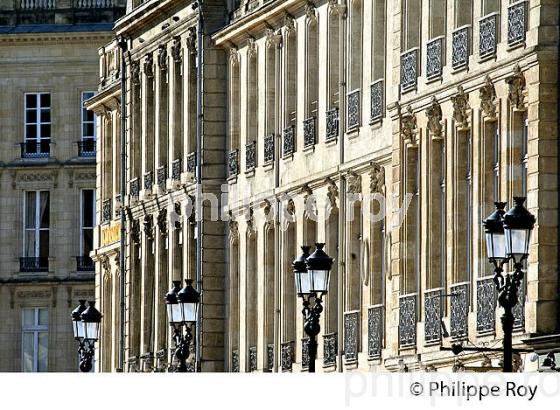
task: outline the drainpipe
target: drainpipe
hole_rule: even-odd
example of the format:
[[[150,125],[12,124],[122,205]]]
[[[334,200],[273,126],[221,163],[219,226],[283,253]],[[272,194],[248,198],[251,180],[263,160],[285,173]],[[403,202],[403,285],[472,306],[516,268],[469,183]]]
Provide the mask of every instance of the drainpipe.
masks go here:
[[[338,277],[337,290],[338,296],[337,345],[338,349],[337,362],[337,368],[338,372],[343,372],[343,365],[342,356],[344,352],[344,340],[343,336],[344,328],[343,324],[344,316],[344,301],[345,255],[345,240],[346,232],[345,227],[346,199],[346,188],[345,179],[339,172],[339,203],[338,228]],[[346,0],[343,0],[339,9],[339,69],[340,75],[339,98],[339,159],[339,164],[343,166],[345,159],[344,144],[344,140],[346,124],[346,76],[347,72],[346,61],[346,38],[347,28],[346,24],[347,10]]]
[[[199,0],[197,5],[198,9],[197,36],[198,47],[197,62],[197,112],[196,135],[196,153],[197,157],[196,166],[196,173],[197,195],[196,199],[197,207],[196,211],[198,215],[196,223],[197,234],[196,241],[196,278],[197,288],[201,295],[196,326],[195,347],[196,370],[200,372],[202,370],[201,357],[201,341],[203,321],[202,311],[204,308],[203,298],[204,300],[202,262],[203,220],[201,198],[202,200],[202,164],[203,120],[203,89],[204,85],[203,78],[204,57],[203,10],[203,0]]]
[[[116,371],[124,372],[125,340],[125,313],[126,309],[125,292],[125,276],[127,271],[125,263],[126,263],[125,253],[126,249],[126,234],[124,204],[126,192],[126,118],[127,112],[126,108],[127,104],[126,91],[126,63],[125,54],[128,48],[127,40],[122,37],[118,39],[118,45],[121,50],[121,71],[120,69],[121,80],[120,84],[121,88],[121,111],[120,134],[121,143],[120,146],[120,195],[121,201],[120,224],[120,252],[119,256],[120,272],[120,310],[119,349],[119,355],[118,359],[119,367]]]

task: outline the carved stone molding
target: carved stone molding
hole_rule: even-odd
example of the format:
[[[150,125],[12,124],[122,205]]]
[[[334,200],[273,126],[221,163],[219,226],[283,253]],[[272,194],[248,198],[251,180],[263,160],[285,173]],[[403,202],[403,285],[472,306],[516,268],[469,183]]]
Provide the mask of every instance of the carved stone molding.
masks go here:
[[[453,117],[455,121],[457,126],[460,130],[464,130],[469,129],[469,114],[470,106],[468,100],[468,95],[460,84],[457,89],[457,94],[451,98],[453,105]]]
[[[348,174],[346,178],[347,182],[347,193],[354,194],[359,194],[362,192],[361,175],[360,175],[356,173],[352,172]]]
[[[512,107],[520,110],[524,109],[525,99],[525,93],[526,81],[523,73],[520,67],[517,63],[513,69],[513,75],[506,78],[506,82],[509,86],[508,99]]]
[[[403,139],[405,144],[410,147],[417,147],[417,142],[416,138],[417,134],[417,120],[410,104],[407,108],[405,113],[400,113],[401,135]]]
[[[480,92],[481,108],[484,116],[489,119],[496,119],[496,93],[495,88],[489,75],[487,75],[485,79],[485,84],[481,87]]]
[[[433,140],[442,140],[443,136],[442,109],[435,96],[433,96],[430,106],[426,109],[426,113],[428,120],[427,127]]]
[[[384,167],[376,163],[373,163],[369,174],[370,178],[370,192],[373,193],[384,194],[385,188],[385,171]]]
[[[52,292],[47,290],[28,290],[24,291],[17,291],[16,293],[16,297],[20,299],[32,299],[51,298],[52,294]]]

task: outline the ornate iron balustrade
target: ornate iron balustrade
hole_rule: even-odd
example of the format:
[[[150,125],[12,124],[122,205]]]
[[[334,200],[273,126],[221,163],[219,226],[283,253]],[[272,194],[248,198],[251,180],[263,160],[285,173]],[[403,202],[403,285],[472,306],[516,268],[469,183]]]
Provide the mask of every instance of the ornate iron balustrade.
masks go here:
[[[312,147],[316,144],[316,120],[314,116],[309,118],[305,119],[303,124],[304,130],[304,149]]]
[[[348,312],[344,314],[344,342],[345,362],[348,364],[357,362],[358,358],[359,329],[359,311],[353,312]]]
[[[337,333],[332,333],[323,335],[323,367],[330,367],[336,365],[337,351]]]
[[[348,93],[347,98],[347,124],[348,130],[352,130],[357,128],[360,126],[361,118],[361,93],[359,89]]]
[[[288,342],[283,342],[281,345],[281,370],[284,372],[292,371],[292,369],[294,358],[294,344],[293,340]]]
[[[525,282],[521,281],[523,282],[519,288],[518,297],[518,303],[514,306],[513,310],[514,320],[514,330],[520,330],[524,329],[525,325]]]
[[[255,170],[257,165],[257,141],[253,141],[247,144],[246,145],[246,153],[245,157],[246,161],[246,172],[250,172]]]
[[[274,366],[274,344],[268,344],[267,347],[267,371],[269,372],[273,372]]]
[[[233,177],[238,175],[239,173],[239,150],[236,149],[232,150],[228,153],[228,173],[229,177]]]
[[[20,272],[48,272],[49,268],[49,257],[19,257],[20,265]]]
[[[157,184],[160,190],[166,190],[167,170],[167,166],[163,165],[165,166],[162,166],[158,167],[157,172]]]
[[[286,157],[292,155],[295,151],[295,127],[292,125],[283,130],[283,157]]]
[[[31,140],[20,144],[22,158],[48,158],[50,155],[50,147],[51,143],[50,140],[44,139],[39,141],[35,140]]]
[[[383,305],[376,305],[378,306],[373,306],[368,309],[368,358],[373,359],[378,359],[381,355],[383,344],[383,334],[384,322]]]
[[[371,122],[377,121],[383,118],[384,114],[384,80],[377,80],[371,84],[370,89],[371,97],[370,95],[371,101],[370,118]]]
[[[239,362],[239,351],[235,350],[233,351],[232,352],[232,356],[231,371],[235,373],[237,373],[240,371]]]
[[[249,372],[252,372],[257,370],[258,369],[257,360],[257,349],[256,345],[251,347],[250,346],[248,351],[249,357]]]
[[[444,36],[440,36],[433,39],[427,43],[426,68],[426,76],[428,80],[436,79],[441,77],[443,69],[444,43]]]
[[[497,291],[492,277],[488,278],[484,278],[477,281],[477,332],[480,333],[493,332],[495,329],[495,312],[497,300]]]
[[[442,289],[428,290],[424,295],[425,328],[424,334],[425,342],[428,343],[440,342],[441,338],[442,303],[443,293]]]
[[[77,264],[76,270],[79,272],[85,272],[94,271],[95,269],[94,263],[91,257],[86,255],[82,256],[77,256],[76,259],[76,266]]]
[[[417,84],[418,72],[418,48],[414,48],[401,54],[401,89],[403,93],[410,90],[416,89]]]
[[[468,334],[468,308],[469,304],[468,299],[469,295],[468,284],[463,283],[450,286],[451,300],[450,325],[450,334],[452,338],[457,339],[467,338]]]
[[[275,151],[275,136],[274,134],[270,134],[264,137],[264,164],[268,164],[274,161]]]
[[[507,41],[509,46],[511,46],[525,42],[526,34],[527,8],[527,1],[523,0],[512,4],[508,7],[508,35]]]
[[[399,301],[399,345],[401,348],[415,346],[416,344],[416,331],[417,309],[417,295],[415,294],[406,295],[400,296]]]
[[[305,370],[309,368],[310,359],[309,354],[309,338],[302,338],[301,341],[302,360],[301,365],[302,365],[302,369]]]
[[[113,0],[76,0],[76,7],[79,8],[110,8],[114,7],[113,2]]]
[[[171,179],[175,181],[180,181],[181,177],[182,167],[182,160],[179,158],[172,161],[172,168]]]
[[[469,38],[469,32],[470,26],[464,26],[459,28],[452,32],[452,65],[453,69],[459,69],[468,66],[468,62],[470,53]]]
[[[338,139],[339,129],[339,108],[334,108],[326,112],[326,141],[332,141]]]
[[[102,205],[102,223],[108,223],[112,218],[112,199],[108,198],[110,199],[107,199],[103,200]]]
[[[21,0],[21,1],[20,5],[21,9],[30,10],[34,10],[55,9],[56,7],[56,0]]]
[[[150,191],[152,190],[153,186],[153,172],[151,171],[144,173],[144,189]]]
[[[96,155],[96,141],[92,138],[88,138],[77,142],[78,150],[78,156],[81,157],[85,157],[89,158],[97,156]]]
[[[140,186],[140,182],[138,178],[135,178],[130,181],[130,185],[129,187],[130,191],[130,195],[132,198],[137,200],[139,197]]]
[[[479,56],[482,58],[486,58],[492,56],[496,54],[498,38],[498,33],[497,29],[499,20],[498,21],[499,14],[493,13],[484,17],[479,20]]]
[[[192,152],[187,155],[186,160],[186,172],[193,174],[197,173],[196,172],[197,160],[197,156],[196,152]]]

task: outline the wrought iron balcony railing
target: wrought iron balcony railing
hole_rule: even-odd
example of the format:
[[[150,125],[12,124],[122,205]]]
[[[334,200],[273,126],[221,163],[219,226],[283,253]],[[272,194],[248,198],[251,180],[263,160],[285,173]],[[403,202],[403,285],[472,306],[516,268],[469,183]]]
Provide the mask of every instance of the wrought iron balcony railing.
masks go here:
[[[172,166],[172,172],[171,179],[175,181],[180,181],[181,177],[182,167],[182,162],[181,158],[179,158],[172,161],[172,163],[171,168]]]
[[[232,150],[228,153],[228,176],[230,177],[234,177],[238,175],[239,173],[239,150],[236,149]]]
[[[20,272],[48,272],[49,266],[49,257],[20,257]]]
[[[360,126],[361,122],[361,93],[359,89],[350,92],[347,96],[347,126],[348,130],[352,130],[356,129]]]
[[[196,172],[197,160],[197,156],[196,152],[192,152],[187,155],[186,162],[186,170],[188,173],[195,174]]]
[[[384,314],[382,305],[377,305],[369,308],[368,311],[368,358],[372,359],[376,359],[380,357],[383,345]]]
[[[513,324],[515,330],[523,330],[525,327],[525,306],[526,288],[525,290],[526,282],[522,282],[518,292],[518,302],[512,310],[514,317],[514,326]]]
[[[129,186],[131,198],[137,200],[139,197],[140,186],[140,182],[138,178],[133,178],[135,179],[130,180]]]
[[[93,139],[84,139],[86,140],[79,141],[77,142],[78,148],[78,156],[81,157],[95,157],[96,155],[96,141]]]
[[[39,141],[27,141],[20,144],[21,150],[21,158],[48,158],[50,155],[50,140],[41,140]]]
[[[354,311],[352,312],[346,312],[344,315],[344,341],[345,363],[349,364],[357,362],[358,358],[359,338],[360,340],[359,331],[359,311]]]
[[[309,338],[306,337],[301,339],[301,346],[302,358],[301,365],[303,370],[305,370],[309,368],[310,359],[309,354]]]
[[[77,265],[76,270],[80,272],[84,272],[93,271],[95,270],[94,262],[90,256],[77,256],[76,259],[76,263]]]
[[[476,314],[477,318],[477,333],[484,333],[493,332],[495,329],[495,314],[497,299],[497,291],[492,277],[480,279],[476,282],[477,287],[477,310]]]
[[[151,191],[153,187],[153,172],[151,171],[149,171],[144,174],[144,190]]]
[[[264,137],[264,164],[268,164],[274,161],[275,151],[275,136],[274,134],[270,134]]]
[[[424,320],[425,324],[424,331],[424,339],[427,344],[432,343],[439,342],[441,338],[442,303],[443,293],[442,289],[434,289],[427,291],[424,295],[424,311],[425,315]]]
[[[257,347],[255,346],[251,346],[253,347],[249,347],[248,353],[249,359],[249,364],[248,362],[249,368],[249,372],[252,372],[257,370],[258,369],[257,358]]]
[[[399,301],[399,345],[401,348],[415,346],[416,344],[416,334],[417,312],[417,294],[409,294],[407,295],[400,296]]]
[[[281,371],[286,372],[292,371],[292,369],[294,358],[294,347],[295,343],[292,341],[287,342],[283,342],[281,345]]]
[[[377,121],[383,118],[384,114],[384,82],[382,79],[376,81],[371,84],[370,89],[371,97],[370,95],[371,100],[370,121],[373,122]]]
[[[291,155],[295,152],[295,127],[292,125],[283,130],[283,157],[287,157]]]
[[[157,184],[159,189],[164,191],[166,190],[167,172],[167,166],[164,165],[157,168]]]
[[[337,333],[332,333],[323,335],[323,367],[330,367],[336,365],[337,351]]]
[[[527,25],[527,0],[523,0],[514,3],[508,6],[508,36],[507,41],[509,46],[513,46],[525,42]]]
[[[441,77],[443,69],[444,45],[444,36],[440,36],[433,39],[427,43],[426,70],[426,74],[427,80],[433,80]]]
[[[453,339],[465,339],[468,335],[468,323],[469,291],[467,282],[450,286],[451,301],[450,324],[450,334]]]
[[[470,53],[470,40],[469,36],[470,26],[464,26],[459,28],[452,32],[452,68],[456,70],[468,66],[469,59]]]
[[[401,88],[402,92],[410,91],[411,90],[416,89],[417,84],[418,72],[418,48],[413,48],[401,54]]]
[[[498,39],[498,35],[499,13],[492,13],[480,19],[479,24],[479,55],[481,58],[485,58],[493,56],[496,54]]]
[[[245,158],[246,160],[246,172],[249,172],[254,171],[257,165],[257,144],[256,140],[246,144]]]
[[[102,201],[102,223],[109,223],[112,218],[112,199],[109,198]]]
[[[326,112],[326,141],[332,141],[337,139],[339,134],[339,111],[338,107],[336,107]]]
[[[235,350],[233,351],[232,352],[232,357],[231,370],[233,373],[237,373],[240,371],[239,362],[239,351]]]
[[[274,344],[268,344],[267,347],[267,370],[268,372],[272,372],[274,368]]]
[[[55,9],[56,7],[56,0],[21,0],[20,7],[21,9],[28,10],[42,10]]]
[[[113,0],[75,0],[75,4],[77,8],[110,8],[114,7]]]
[[[316,144],[316,117],[311,117],[306,119],[305,119],[303,124],[304,128],[304,149],[312,147]]]

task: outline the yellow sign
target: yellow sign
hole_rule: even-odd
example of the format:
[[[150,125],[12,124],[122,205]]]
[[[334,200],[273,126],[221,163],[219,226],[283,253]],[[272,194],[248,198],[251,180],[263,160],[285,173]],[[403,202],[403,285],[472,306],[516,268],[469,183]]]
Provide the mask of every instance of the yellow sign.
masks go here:
[[[101,234],[101,246],[104,246],[120,241],[120,230],[121,226],[119,222],[115,224],[110,226],[102,227]]]

